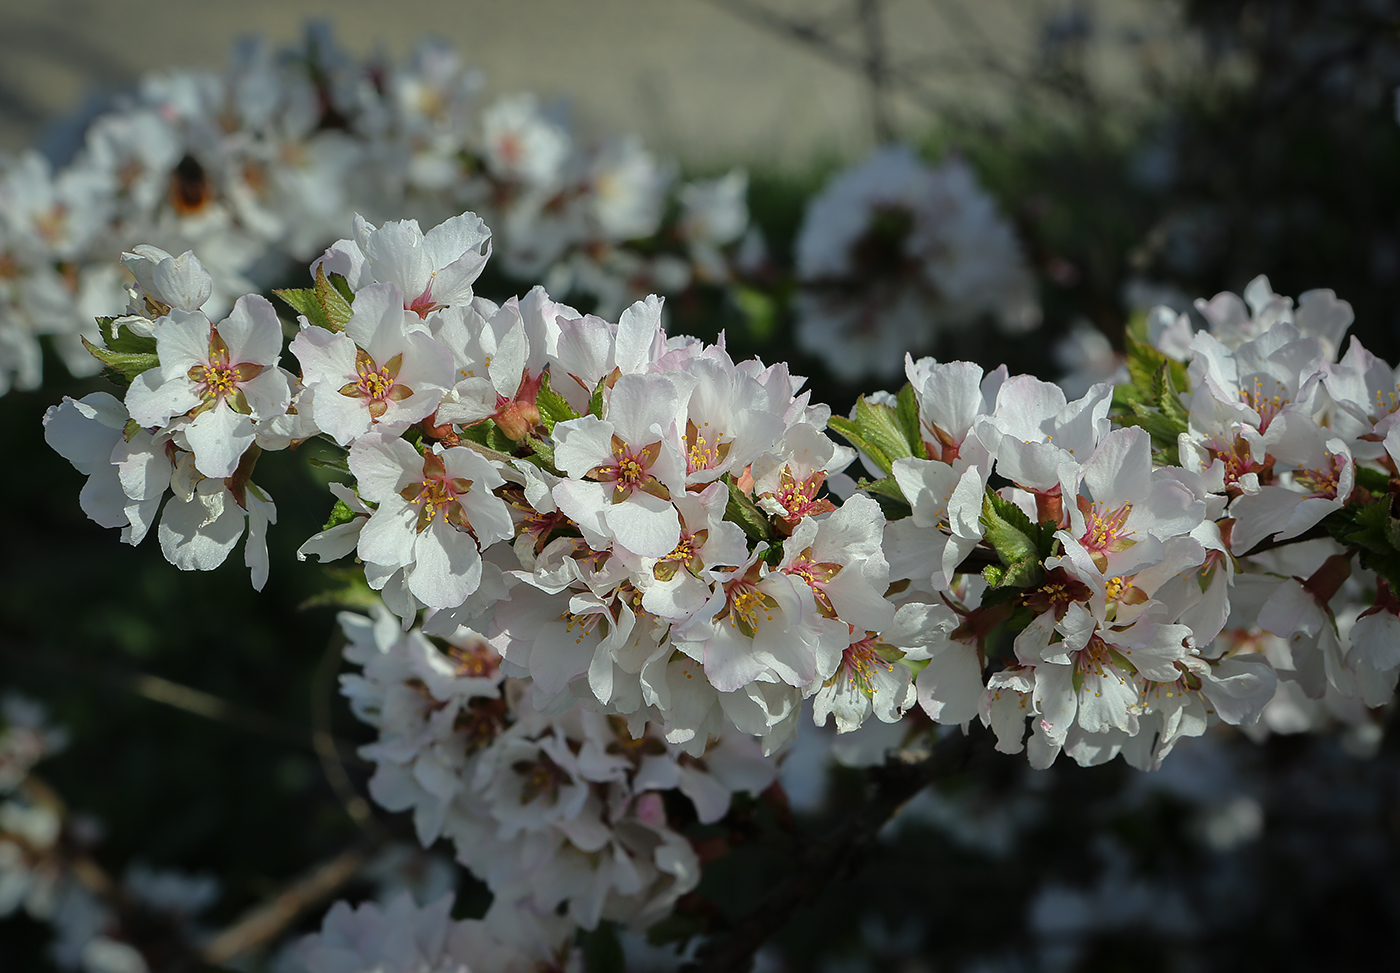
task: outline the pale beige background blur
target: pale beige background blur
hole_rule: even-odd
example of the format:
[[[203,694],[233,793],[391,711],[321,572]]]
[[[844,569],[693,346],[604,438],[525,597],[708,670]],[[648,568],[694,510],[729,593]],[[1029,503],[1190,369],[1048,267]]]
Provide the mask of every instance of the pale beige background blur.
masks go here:
[[[0,0],[0,150],[16,150],[33,143],[48,122],[78,107],[90,91],[130,86],[143,72],[178,66],[221,66],[235,37],[258,32],[278,45],[295,40],[308,18],[329,18],[345,48],[360,55],[378,48],[401,58],[425,32],[453,41],[487,76],[487,95],[529,89],[548,97],[566,95],[583,130],[637,133],[653,148],[699,167],[737,162],[791,166],[817,155],[851,157],[871,142],[870,94],[863,78],[812,48],[759,26],[735,7],[801,18],[827,30],[841,49],[864,52],[858,0],[405,0],[394,4],[361,0]],[[1007,77],[1045,54],[1046,41],[1093,24],[1086,52],[1098,80],[1119,93],[1136,82],[1134,64],[1178,43],[1176,3],[1158,0],[879,0],[880,20],[891,63],[908,66],[926,87],[925,105],[907,97],[894,97],[891,114],[898,129],[917,131],[932,116],[928,101],[977,105],[993,111],[1010,96]]]

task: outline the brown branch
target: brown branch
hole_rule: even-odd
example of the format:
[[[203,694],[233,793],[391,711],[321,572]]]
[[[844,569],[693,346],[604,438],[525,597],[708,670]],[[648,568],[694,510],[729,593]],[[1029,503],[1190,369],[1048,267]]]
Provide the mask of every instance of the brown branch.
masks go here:
[[[313,868],[266,902],[252,909],[232,925],[213,937],[203,949],[203,961],[218,967],[275,940],[304,913],[327,899],[353,878],[367,859],[367,851],[361,848],[351,848]]]
[[[956,732],[939,741],[928,755],[919,761],[892,760],[868,773],[873,790],[868,800],[840,827],[799,854],[791,875],[765,896],[755,909],[734,925],[710,938],[699,950],[696,961],[683,968],[683,973],[738,973],[748,969],[756,952],[792,917],[826,887],[855,873],[884,826],[899,813],[905,804],[929,784],[964,767],[982,731],[975,728],[969,736]]]

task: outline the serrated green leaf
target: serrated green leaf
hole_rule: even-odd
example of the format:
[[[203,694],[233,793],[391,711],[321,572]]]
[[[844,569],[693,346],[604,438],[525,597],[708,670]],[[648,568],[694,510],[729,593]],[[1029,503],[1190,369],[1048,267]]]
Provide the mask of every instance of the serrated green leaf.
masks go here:
[[[1040,563],[1053,541],[1053,524],[1035,525],[1016,504],[1003,499],[989,487],[985,494],[980,520],[984,529],[984,540],[992,546],[1006,570],[1001,573],[999,583],[1024,587],[1037,583],[1041,575]]]
[[[726,474],[725,478],[728,488],[729,496],[724,519],[738,524],[752,540],[767,540],[771,538],[772,532],[768,517],[755,503],[751,498],[740,490],[731,477]]]
[[[542,377],[541,385],[536,396],[536,406],[540,414],[542,424],[551,432],[557,422],[579,418],[578,414],[561,395],[554,391],[551,386],[550,372],[546,371]]]
[[[314,288],[273,289],[273,294],[297,312],[306,317],[311,324],[332,331],[340,331],[344,329],[335,326],[327,317]]]
[[[1038,584],[1044,575],[1039,559],[1035,557],[1028,557],[1007,566],[1001,584],[1016,587],[1028,587]]]
[[[999,565],[988,565],[983,568],[982,574],[988,585],[993,588],[998,588],[1002,586],[1007,573],[1007,569]]]
[[[507,455],[512,454],[517,447],[517,443],[500,430],[499,426],[493,420],[488,420],[480,424],[486,429],[485,445],[492,449]]]
[[[137,334],[128,327],[118,323],[122,318],[108,316],[95,318],[105,347],[113,352],[136,354],[157,354],[157,344],[154,336]]]
[[[354,292],[343,275],[336,273],[330,273],[328,278],[333,287],[336,289],[347,302],[353,305],[354,297]]]
[[[599,418],[603,418],[603,401],[604,391],[607,380],[605,376],[599,382],[590,396],[589,410],[589,414]]]
[[[342,500],[337,498],[328,518],[321,530],[325,531],[344,524],[352,522],[358,515]]]
[[[1384,494],[1388,491],[1391,479],[1388,473],[1368,467],[1355,466],[1356,484],[1374,494]]]
[[[907,437],[895,409],[885,405],[878,404],[863,396],[856,402],[856,420],[862,439],[882,452],[892,466],[894,460],[915,456],[915,447]],[[884,470],[887,474],[891,468],[885,465]]]
[[[555,465],[555,451],[554,444],[550,441],[534,437],[528,437],[526,441],[534,453],[526,458],[544,468],[557,472]]]
[[[1171,361],[1163,361],[1154,379],[1154,390],[1156,394],[1156,404],[1161,414],[1182,432],[1188,431],[1189,423],[1189,412],[1182,403],[1170,367]]]
[[[898,484],[892,476],[873,481],[862,479],[857,484],[859,488],[878,497],[883,497],[900,503],[907,507],[911,506]]]
[[[884,451],[864,437],[856,423],[851,420],[833,416],[828,421],[828,428],[844,438],[853,446],[865,454],[884,474],[889,475],[892,469],[892,461]]]
[[[931,458],[924,437],[917,396],[911,383],[906,383],[898,393],[896,414],[899,424],[913,455],[918,458],[927,460]]]
[[[317,265],[315,281],[315,293],[327,319],[331,322],[332,330],[343,331],[345,325],[353,315],[351,300],[341,293],[328,279],[324,270],[324,265]]]
[[[110,376],[115,380],[129,384],[140,374],[159,365],[159,358],[154,353],[130,353],[114,351],[88,341],[85,337],[80,339],[89,353],[106,367]]]

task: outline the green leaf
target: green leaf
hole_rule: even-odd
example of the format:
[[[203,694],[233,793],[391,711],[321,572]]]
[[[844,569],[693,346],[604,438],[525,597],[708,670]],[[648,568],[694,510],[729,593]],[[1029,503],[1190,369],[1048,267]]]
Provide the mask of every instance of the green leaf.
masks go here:
[[[898,405],[896,411],[897,420],[915,457],[926,460],[931,458],[929,453],[928,446],[923,437],[923,431],[917,396],[911,383],[906,383],[901,389],[897,397]]]
[[[625,973],[625,957],[617,935],[615,922],[603,922],[593,930],[584,934],[582,945],[585,969],[590,973]]]
[[[134,332],[128,327],[118,324],[119,318],[107,317],[99,317],[95,319],[103,336],[103,343],[109,351],[132,354],[157,354],[157,344],[154,335],[141,335]]]
[[[342,499],[337,499],[327,520],[323,526],[322,531],[329,530],[337,526],[352,522],[358,516]]]
[[[1156,404],[1161,413],[1177,427],[1180,432],[1186,432],[1189,426],[1189,412],[1182,403],[1172,373],[1170,361],[1164,361],[1154,378],[1154,391],[1156,395]]]
[[[880,448],[866,440],[856,423],[849,419],[833,416],[828,421],[828,428],[844,438],[853,446],[862,452],[886,474],[890,474],[892,467],[892,461]]]
[[[907,507],[911,506],[895,479],[891,476],[872,481],[864,479],[857,482],[857,487],[879,497],[883,497],[900,503]]]
[[[552,389],[551,384],[550,371],[545,371],[542,377],[541,385],[536,396],[536,406],[540,414],[542,424],[551,432],[557,422],[579,418],[578,414],[563,397]]]
[[[343,275],[336,273],[331,273],[328,278],[333,287],[340,293],[347,303],[353,304],[354,297],[354,293],[347,280]]]
[[[480,425],[486,427],[485,445],[496,451],[509,455],[514,452],[518,444],[504,433],[494,421],[488,420]]]
[[[879,449],[888,459],[891,464],[894,460],[915,456],[915,448],[910,442],[894,408],[876,403],[863,397],[856,402],[856,422],[865,441]]]
[[[606,375],[596,386],[590,398],[589,409],[589,414],[599,418],[603,418],[603,395],[607,380]]]
[[[1054,524],[1035,525],[1017,505],[1000,497],[989,487],[984,495],[983,509],[980,519],[984,529],[984,539],[993,547],[1006,570],[1000,574],[1000,584],[1024,587],[1038,583],[1042,574],[1040,562],[1049,553],[1053,540]]]
[[[552,472],[558,472],[555,466],[555,448],[553,442],[531,436],[525,441],[534,452],[527,459]]]
[[[724,519],[738,524],[752,540],[767,540],[771,538],[772,532],[767,515],[755,504],[753,500],[739,489],[730,475],[726,474],[725,479],[728,486],[729,496]]]
[[[1366,504],[1351,504],[1331,514],[1321,523],[1339,542],[1358,549],[1362,567],[1376,572],[1394,587],[1400,587],[1400,520],[1391,514],[1391,498],[1386,495],[1380,499]]]
[[[327,319],[332,323],[332,330],[343,331],[345,325],[353,315],[351,303],[352,298],[342,294],[328,279],[324,270],[324,265],[317,265],[315,281],[315,293]]]
[[[1390,476],[1385,472],[1368,467],[1355,466],[1356,484],[1374,494],[1384,494],[1388,491],[1390,483]]]
[[[129,385],[140,374],[159,365],[159,358],[153,353],[132,353],[115,351],[89,341],[84,337],[81,342],[91,355],[104,365],[113,379]]]
[[[368,585],[362,568],[358,566],[334,567],[327,566],[324,570],[331,583],[327,588],[303,601],[298,607],[302,610],[318,607],[330,607],[366,611],[371,610],[377,605],[382,605],[382,597]]]
[[[340,331],[344,329],[336,327],[325,314],[314,288],[287,289],[273,289],[273,294],[297,312],[306,317],[311,324],[332,331]]]
[[[771,338],[776,329],[776,302],[772,296],[755,288],[740,285],[734,288],[733,295],[736,303],[747,320],[749,333],[756,340],[765,341]]]

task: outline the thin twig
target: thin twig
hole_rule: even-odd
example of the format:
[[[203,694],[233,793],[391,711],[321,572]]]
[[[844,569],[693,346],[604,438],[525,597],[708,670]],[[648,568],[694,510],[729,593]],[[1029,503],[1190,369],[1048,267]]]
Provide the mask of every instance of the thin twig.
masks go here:
[[[748,0],[703,0],[708,3],[770,32],[800,44],[824,59],[841,67],[863,74],[867,72],[867,58],[860,53],[846,49],[831,36],[809,22],[785,17]],[[924,80],[895,66],[887,65],[884,74],[887,81],[901,88],[905,95],[929,110],[937,112],[949,107],[949,102],[936,94]]]
[[[318,865],[290,884],[273,898],[251,910],[208,942],[203,951],[203,960],[212,965],[219,966],[275,940],[304,913],[327,899],[353,878],[368,858],[367,850],[357,847],[343,851],[331,859]]]
[[[736,973],[748,969],[756,952],[806,904],[831,883],[855,873],[883,827],[925,786],[964,767],[982,733],[976,729],[970,734],[953,733],[938,742],[928,756],[914,763],[894,760],[869,772],[873,793],[851,818],[822,840],[813,843],[800,854],[789,877],[769,893],[751,913],[726,930],[712,937],[700,948],[696,962],[684,968],[684,973]]]
[[[889,105],[889,61],[882,24],[881,9],[882,0],[856,0],[865,48],[865,64],[864,71],[870,90],[872,122],[876,141],[881,144],[889,142],[894,138],[894,128]]]
[[[61,670],[66,674],[74,674],[126,690],[138,696],[202,718],[285,743],[314,749],[312,731],[307,727],[260,712],[206,692],[156,675],[81,659],[60,649],[46,647],[41,651],[28,651],[7,641],[0,643],[0,652],[16,661]],[[355,764],[359,759],[350,755],[347,760]]]

